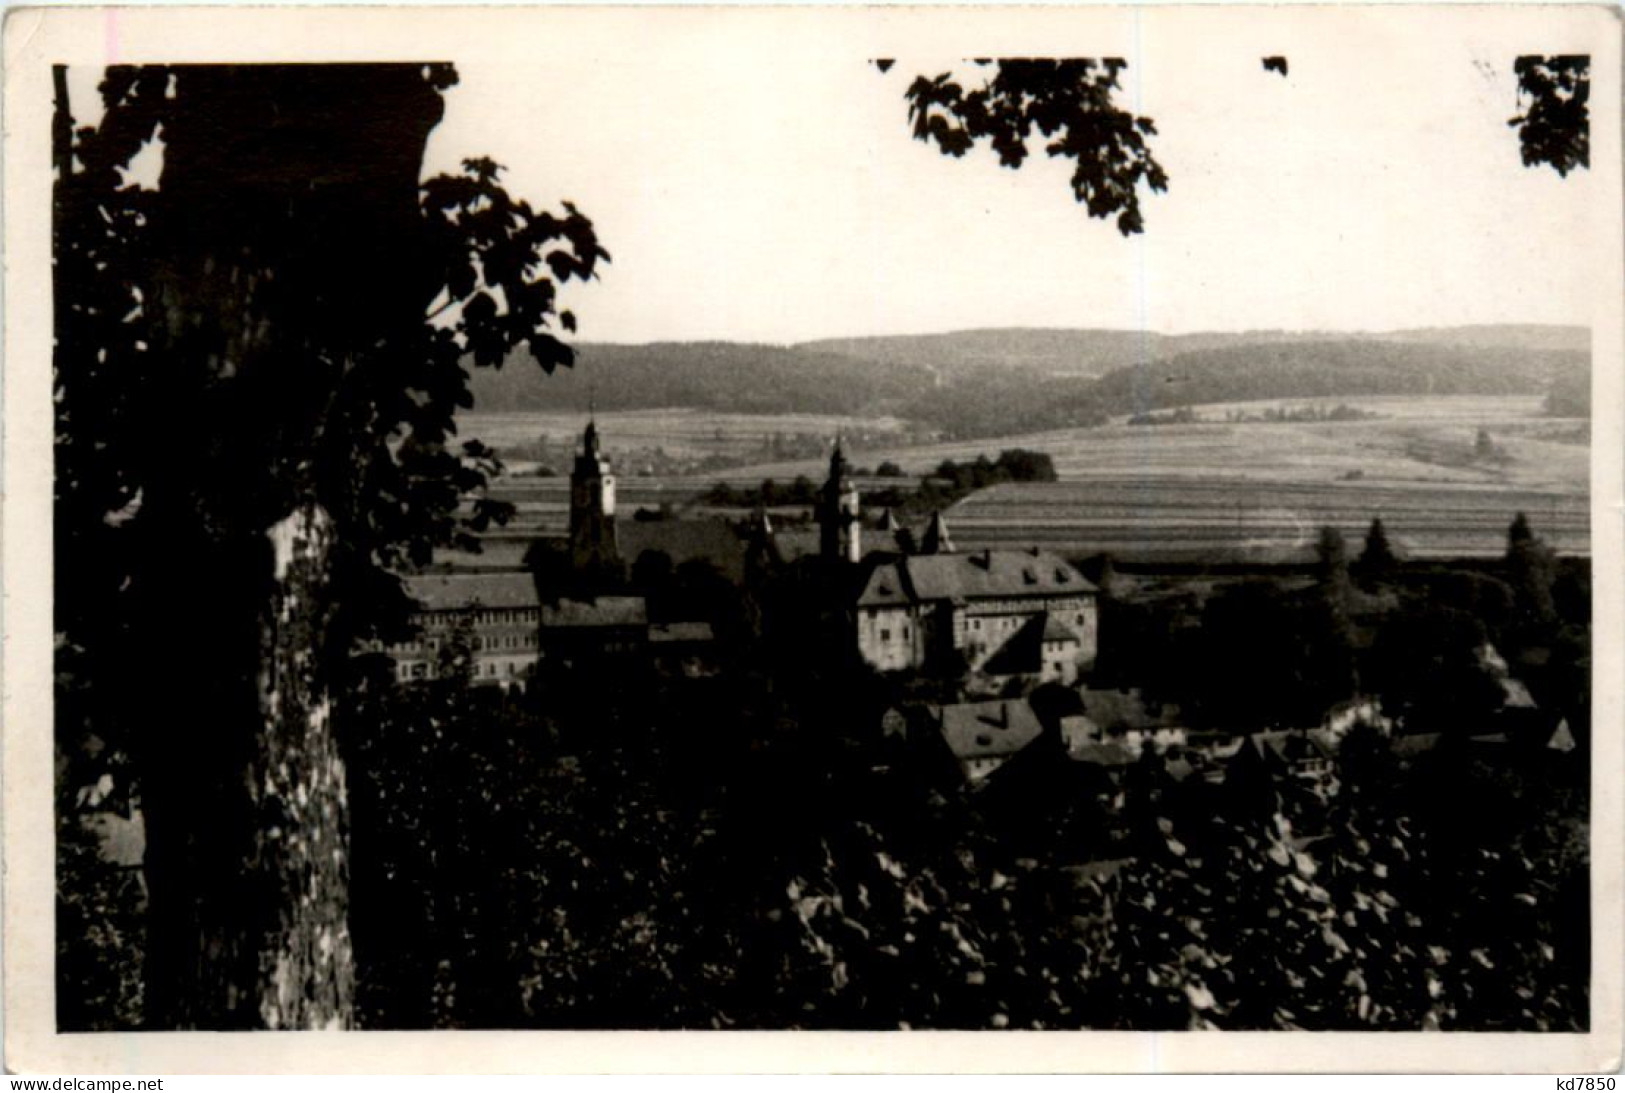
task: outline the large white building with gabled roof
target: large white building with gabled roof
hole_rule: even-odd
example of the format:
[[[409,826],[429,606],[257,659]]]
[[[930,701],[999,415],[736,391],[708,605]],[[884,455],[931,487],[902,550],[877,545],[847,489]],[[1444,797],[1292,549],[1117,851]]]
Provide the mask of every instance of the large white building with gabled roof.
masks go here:
[[[1071,684],[1094,662],[1098,643],[1098,589],[1072,565],[1053,553],[1035,549],[1025,551],[1003,550],[874,557],[855,604],[858,651],[865,661],[880,671],[910,670],[951,663],[968,671],[995,676],[1022,676]]]
[[[1098,588],[1062,557],[1040,549],[957,552],[943,513],[934,513],[916,552],[897,534],[892,537],[905,549],[861,555],[857,531],[862,521],[861,501],[837,442],[818,508],[823,558],[828,564],[866,565],[854,606],[857,648],[862,659],[879,671],[941,669],[1001,677],[1020,677],[1071,684],[1094,663],[1098,645]]]

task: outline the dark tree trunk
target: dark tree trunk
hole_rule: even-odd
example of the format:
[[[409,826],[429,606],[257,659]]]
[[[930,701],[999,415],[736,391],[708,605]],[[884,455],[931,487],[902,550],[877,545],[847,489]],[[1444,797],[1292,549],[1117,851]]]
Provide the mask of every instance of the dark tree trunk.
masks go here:
[[[125,664],[144,778],[152,916],[148,994],[149,1024],[167,1028],[332,1028],[353,1021],[354,972],[347,923],[348,831],[344,768],[334,734],[329,679],[349,643],[334,627],[334,560],[345,538],[353,454],[331,411],[348,361],[405,337],[423,321],[425,285],[418,284],[418,181],[424,143],[442,113],[439,94],[422,65],[181,67],[174,70],[174,105],[164,123],[165,161],[153,234],[156,381],[145,395],[140,559],[135,571],[136,639]]]

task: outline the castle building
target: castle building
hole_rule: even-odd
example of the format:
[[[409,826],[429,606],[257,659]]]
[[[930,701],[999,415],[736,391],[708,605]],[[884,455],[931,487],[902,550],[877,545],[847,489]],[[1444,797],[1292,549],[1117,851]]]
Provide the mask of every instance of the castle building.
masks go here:
[[[569,525],[569,546],[572,565],[576,572],[594,574],[617,570],[621,563],[615,523],[616,482],[610,462],[602,452],[595,421],[589,420],[583,438],[583,447],[572,468]]]
[[[946,664],[992,676],[1018,676],[1070,684],[1094,662],[1098,644],[1097,588],[1071,565],[1056,555],[1036,548],[1027,551],[983,550],[967,554],[943,553],[883,559],[870,571],[856,602],[857,647],[864,660],[880,671],[908,670]]]
[[[858,651],[863,660],[879,671],[934,669],[1071,684],[1095,662],[1098,645],[1098,588],[1062,557],[1039,549],[958,552],[944,516],[935,512],[920,541],[919,550],[877,551],[869,556],[853,608]],[[822,558],[851,564],[864,561],[860,539],[861,501],[838,440],[818,505]],[[882,525],[901,545],[906,537],[890,512]]]

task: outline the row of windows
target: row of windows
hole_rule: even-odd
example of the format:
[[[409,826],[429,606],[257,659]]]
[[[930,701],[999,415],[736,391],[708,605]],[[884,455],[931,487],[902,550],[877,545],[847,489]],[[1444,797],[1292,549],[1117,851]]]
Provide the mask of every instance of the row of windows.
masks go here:
[[[537,647],[539,637],[533,632],[486,637],[475,634],[470,640],[470,647],[476,651],[484,649],[523,649]],[[419,653],[424,651],[437,652],[441,646],[441,639],[432,637],[424,640],[392,644],[388,651],[396,654]],[[372,642],[374,651],[382,651],[383,647],[380,642]]]
[[[985,622],[987,630],[996,630],[1017,628],[1029,621],[1030,616],[1020,617],[1011,617],[1006,616],[991,618],[972,618],[968,620],[968,628],[973,631],[983,631]],[[1080,627],[1087,627],[1087,617],[1085,613],[1079,612],[1073,618],[1073,622]]]
[[[1042,599],[983,601],[977,602],[976,609],[985,616],[1030,615],[1041,610],[1056,612],[1073,611],[1077,613],[1078,622],[1082,623],[1087,602],[1076,597],[1069,597],[1064,599]],[[882,611],[901,613],[899,608],[885,608],[870,606],[865,609],[866,617],[871,620],[879,618]],[[977,620],[977,616],[967,616],[973,625]]]
[[[432,612],[419,615],[415,620],[428,629],[443,629],[467,617],[476,625],[496,625],[539,622],[539,608],[525,609],[488,609]]]
[[[473,665],[473,675],[477,678],[493,679],[498,678],[515,678],[521,675],[523,666],[515,662],[510,661],[500,664],[493,660]],[[413,663],[398,665],[396,674],[399,680],[419,680],[435,678],[437,674],[435,665],[422,661]]]

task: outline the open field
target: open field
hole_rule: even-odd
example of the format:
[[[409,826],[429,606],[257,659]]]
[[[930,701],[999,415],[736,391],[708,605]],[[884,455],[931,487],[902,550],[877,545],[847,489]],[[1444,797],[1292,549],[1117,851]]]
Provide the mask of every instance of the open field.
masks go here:
[[[767,415],[718,413],[688,409],[601,412],[596,416],[600,432],[621,476],[668,473],[672,463],[764,461],[773,458],[775,442],[792,458],[814,458],[837,432],[868,444],[907,444],[907,424],[892,417],[857,418],[828,415]],[[498,451],[515,471],[530,470],[543,457],[556,470],[567,473],[568,459],[578,444],[588,415],[574,411],[553,413],[461,413],[457,419],[462,436],[479,439]]]
[[[947,515],[956,542],[963,550],[983,546],[1039,545],[1075,556],[1106,551],[1126,559],[1171,561],[1299,561],[1311,559],[1320,526],[1339,527],[1355,554],[1371,518],[1381,516],[1397,552],[1409,557],[1497,555],[1505,549],[1506,529],[1517,511],[1526,512],[1540,535],[1565,554],[1589,552],[1589,514],[1586,498],[1526,490],[1488,489],[1457,484],[1384,486],[1361,483],[1304,485],[1191,475],[1178,480],[1106,479],[1040,484],[1005,484],[978,492],[953,507]]]
[[[1052,484],[1008,484],[979,492],[956,504],[948,516],[959,547],[1038,544],[1078,555],[1100,551],[1145,560],[1288,560],[1306,558],[1319,525],[1339,526],[1355,547],[1372,517],[1382,516],[1396,545],[1414,556],[1493,555],[1504,549],[1505,530],[1516,511],[1526,511],[1539,533],[1564,553],[1589,553],[1589,451],[1584,420],[1545,417],[1533,396],[1444,396],[1425,398],[1364,397],[1335,400],[1381,416],[1354,422],[1223,423],[1227,410],[1256,414],[1270,406],[1306,406],[1304,399],[1201,407],[1211,424],[1148,426],[1111,425],[947,444],[847,443],[853,463],[872,466],[891,459],[913,475],[927,473],[944,459],[964,460],[1018,446],[1050,453],[1062,480]],[[611,455],[643,444],[714,452],[730,442],[743,446],[798,428],[808,437],[866,425],[872,438],[884,435],[883,419],[785,418],[655,412],[600,415],[600,427]],[[758,463],[701,473],[641,476],[621,464],[620,515],[629,520],[637,507],[690,509],[693,498],[718,479],[744,485],[805,475],[820,481],[826,461],[821,457]],[[494,538],[484,565],[522,553],[521,539],[563,533],[568,517],[566,478],[507,477],[492,492],[518,506],[517,520]],[[572,442],[582,425],[579,415],[488,415],[483,424],[522,436],[544,431],[562,445]],[[1503,455],[1487,460],[1474,453],[1478,429],[1486,430]]]
[[[1308,405],[1299,399],[1202,407],[1198,412],[1221,419],[1211,424],[1146,426],[1111,425],[908,447],[851,448],[848,455],[860,465],[892,460],[909,473],[927,473],[944,459],[965,460],[1017,446],[1050,453],[1062,479],[1145,477],[1153,479],[1221,476],[1290,483],[1334,482],[1350,477],[1383,482],[1509,486],[1583,494],[1588,489],[1589,447],[1559,438],[1583,425],[1583,420],[1544,417],[1538,396],[1437,396],[1424,399],[1373,397],[1322,400],[1324,405],[1347,404],[1382,416],[1354,422],[1223,423],[1223,410]],[[718,473],[718,478],[746,482],[820,474],[818,459],[738,467]],[[1505,449],[1509,461],[1497,465],[1472,458],[1477,430],[1482,427]]]

